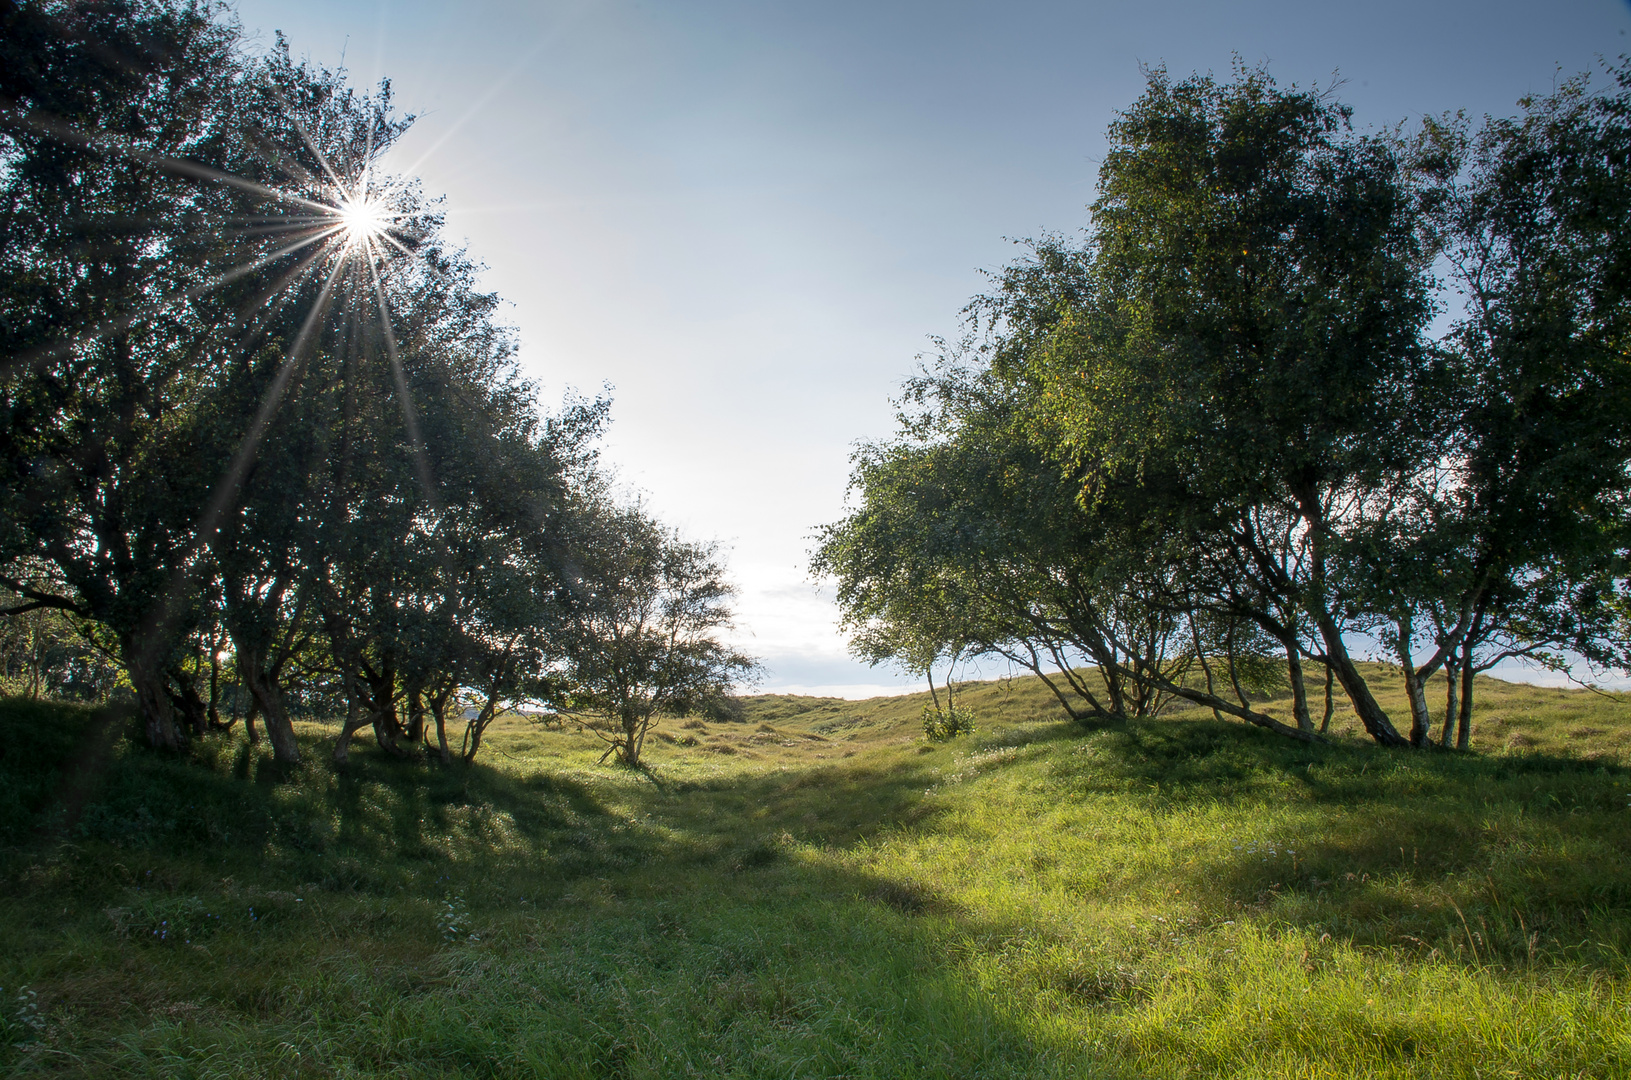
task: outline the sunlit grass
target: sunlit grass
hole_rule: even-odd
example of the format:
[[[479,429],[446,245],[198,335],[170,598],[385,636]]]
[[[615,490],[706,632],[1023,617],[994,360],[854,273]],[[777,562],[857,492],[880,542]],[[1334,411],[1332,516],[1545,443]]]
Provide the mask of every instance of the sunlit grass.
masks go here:
[[[917,700],[753,699],[743,723],[665,723],[645,774],[597,765],[594,739],[507,717],[492,729],[480,767],[445,769],[361,754],[341,772],[322,764],[321,725],[303,726],[308,762],[286,777],[240,742],[209,741],[185,764],[121,743],[67,835],[25,834],[5,854],[0,986],[38,992],[44,1033],[5,1052],[14,1072],[175,1076],[1554,1076],[1617,1077],[1631,1072],[1631,771],[1618,745],[1626,706],[1584,694],[1489,684],[1476,755],[1384,753],[1348,737],[1309,748],[1192,713],[1088,730],[1060,720],[1034,685],[971,687],[977,735],[936,745],[921,739]],[[1534,745],[1513,745],[1504,733],[1521,726]],[[1580,744],[1590,760],[1546,751]],[[48,798],[30,808],[49,831]]]

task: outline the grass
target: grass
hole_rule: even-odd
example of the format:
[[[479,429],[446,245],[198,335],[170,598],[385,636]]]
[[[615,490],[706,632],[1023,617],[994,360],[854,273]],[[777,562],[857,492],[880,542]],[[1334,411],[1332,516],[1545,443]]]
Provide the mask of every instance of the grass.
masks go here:
[[[1626,704],[1583,693],[1483,682],[1472,755],[1384,753],[1353,737],[1343,716],[1331,745],[1304,747],[1194,711],[1091,730],[1062,721],[1040,686],[1018,680],[969,686],[960,697],[981,724],[975,736],[931,745],[920,734],[920,696],[858,702],[777,696],[749,699],[745,723],[669,722],[649,745],[647,772],[595,766],[598,742],[508,717],[494,726],[477,767],[444,769],[360,752],[339,771],[324,763],[324,725],[301,727],[308,763],[286,775],[240,741],[212,737],[181,762],[117,741],[101,759],[78,748],[95,733],[94,715],[67,707],[0,706],[0,768],[30,822],[0,854],[0,1068],[28,1075],[313,1076],[1621,1077],[1631,1073],[1631,775]],[[95,782],[44,782],[75,761]],[[11,751],[27,739],[56,749],[31,757]]]

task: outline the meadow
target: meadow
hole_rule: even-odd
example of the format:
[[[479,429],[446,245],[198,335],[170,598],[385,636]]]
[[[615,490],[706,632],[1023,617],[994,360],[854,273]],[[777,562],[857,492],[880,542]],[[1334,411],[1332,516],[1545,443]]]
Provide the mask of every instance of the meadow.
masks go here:
[[[925,694],[865,701],[769,696],[747,698],[739,721],[665,720],[641,772],[599,764],[594,737],[509,716],[495,724],[478,765],[447,768],[357,750],[343,769],[326,762],[327,725],[300,725],[305,763],[285,772],[238,737],[209,737],[181,759],[138,747],[118,717],[68,705],[0,704],[0,1022],[0,1067],[11,1074],[210,1077],[1627,1077],[1631,1068],[1631,703],[1597,695],[1480,680],[1473,753],[1397,753],[1372,748],[1340,713],[1327,745],[1300,745],[1193,710],[1098,728],[1068,723],[1033,680],[971,684],[959,698],[979,717],[973,736],[929,743],[918,725]]]

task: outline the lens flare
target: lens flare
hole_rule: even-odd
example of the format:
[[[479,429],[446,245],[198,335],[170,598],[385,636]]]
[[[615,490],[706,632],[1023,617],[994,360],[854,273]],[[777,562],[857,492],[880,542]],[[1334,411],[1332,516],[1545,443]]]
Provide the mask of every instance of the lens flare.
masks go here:
[[[390,226],[391,220],[385,206],[379,201],[363,193],[353,197],[341,198],[334,214],[344,233],[347,246],[361,245],[383,234]]]

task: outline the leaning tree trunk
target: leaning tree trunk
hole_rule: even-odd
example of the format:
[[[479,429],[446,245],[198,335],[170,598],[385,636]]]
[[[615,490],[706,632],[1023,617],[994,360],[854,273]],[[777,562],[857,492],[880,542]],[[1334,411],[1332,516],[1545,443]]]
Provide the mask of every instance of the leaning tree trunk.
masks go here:
[[[1375,699],[1346,649],[1340,630],[1327,611],[1315,611],[1316,622],[1326,649],[1327,659],[1361,723],[1374,740],[1382,746],[1397,748],[1409,747],[1410,743],[1400,734]]]
[[[489,695],[484,705],[477,715],[468,722],[466,736],[466,750],[463,755],[464,762],[473,762],[478,752],[484,732],[494,718],[499,698],[496,691]]]
[[[1293,713],[1296,725],[1301,731],[1313,733],[1314,727],[1309,706],[1306,683],[1299,639],[1294,635],[1289,635],[1281,641],[1287,652],[1288,676],[1293,695]]]

